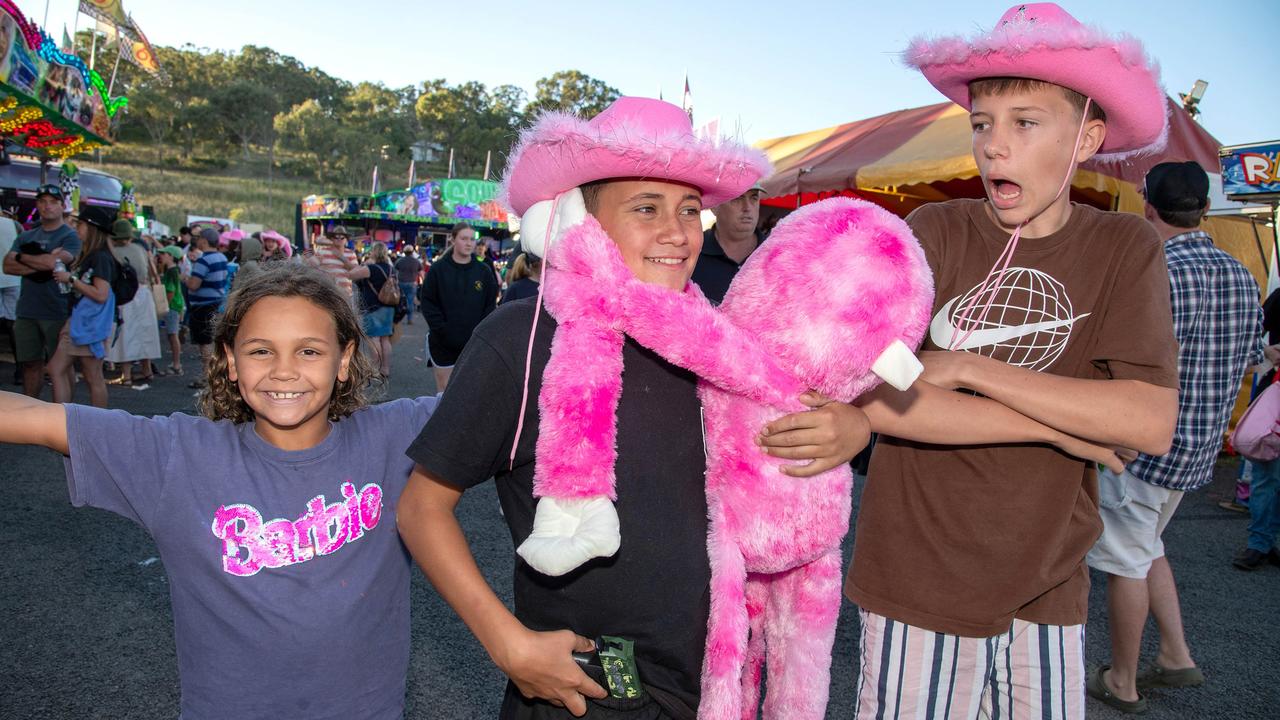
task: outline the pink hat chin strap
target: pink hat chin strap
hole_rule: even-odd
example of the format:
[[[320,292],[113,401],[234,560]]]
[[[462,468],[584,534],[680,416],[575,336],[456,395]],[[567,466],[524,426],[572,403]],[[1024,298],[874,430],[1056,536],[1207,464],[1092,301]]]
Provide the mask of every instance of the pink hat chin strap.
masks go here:
[[[1076,170],[1076,160],[1091,104],[1091,98],[1086,98],[1069,168],[1058,191],[1047,206],[1022,222],[1018,224],[993,266],[973,296],[964,307],[954,326],[958,329],[965,326],[966,330],[963,335],[956,333],[947,349],[953,351],[962,346],[985,320],[1020,240],[1022,227],[1036,218],[1054,204],[1067,188]],[[985,295],[986,299],[977,319],[970,322],[970,314],[978,300]]]
[[[537,298],[527,346],[521,395],[521,403],[513,443],[509,457],[509,471],[514,469],[514,461],[524,424],[524,420],[528,404],[529,383],[532,355],[537,327],[542,307],[547,278],[551,273],[545,273],[539,283]],[[551,211],[548,217],[544,235],[546,239],[546,246],[543,250],[545,258],[550,254],[552,239],[552,230],[556,217],[556,210],[559,204],[561,195],[557,195],[553,200]]]

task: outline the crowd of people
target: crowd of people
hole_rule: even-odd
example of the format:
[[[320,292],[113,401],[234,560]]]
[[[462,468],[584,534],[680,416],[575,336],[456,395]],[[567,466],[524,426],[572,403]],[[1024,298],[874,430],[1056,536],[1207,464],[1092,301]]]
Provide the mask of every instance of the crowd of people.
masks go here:
[[[708,544],[707,452],[697,374],[608,324],[652,317],[654,307],[541,305],[543,273],[615,260],[641,283],[718,305],[765,238],[758,230],[764,156],[734,142],[697,139],[685,112],[659,100],[622,98],[588,122],[551,117],[522,132],[503,177],[504,198],[523,219],[522,251],[502,262],[461,223],[434,259],[372,241],[357,256],[348,229],[336,224],[295,260],[277,235],[229,243],[213,228],[153,246],[95,207],[64,219],[60,190],[44,185],[37,195],[40,225],[14,238],[3,271],[21,279],[13,327],[26,396],[0,392],[1,441],[45,445],[65,455],[72,503],[111,509],[143,525],[160,545],[172,586],[184,717],[294,715],[303,704],[337,715],[401,718],[409,656],[409,569],[414,560],[508,678],[502,718],[692,718],[722,705],[702,692],[729,640],[707,633],[708,617],[721,610]],[[846,404],[810,392],[758,430],[755,448],[789,476],[815,476],[851,462],[876,435],[842,593],[860,609],[856,704],[838,712],[859,717],[1084,717],[1086,695],[1127,714],[1147,711],[1146,689],[1192,687],[1206,682],[1185,636],[1174,576],[1161,540],[1184,495],[1209,483],[1242,379],[1280,360],[1254,278],[1200,227],[1210,205],[1205,169],[1177,159],[1156,163],[1144,177],[1145,217],[1074,204],[1064,191],[1080,163],[1102,154],[1160,153],[1167,104],[1151,66],[1115,51],[1116,40],[1090,36],[1060,7],[1044,4],[1013,7],[981,42],[919,41],[906,56],[940,92],[968,109],[985,198],[928,203],[905,218],[932,272],[935,290],[917,378],[907,391],[885,384]],[[534,536],[579,549],[609,535],[596,514],[570,502],[544,514],[547,476],[568,462],[610,474],[612,510],[629,540],[556,577],[517,557],[512,608],[485,581],[455,511],[466,490],[493,480],[515,546]],[[158,374],[160,317],[179,374],[183,327],[202,356],[201,415],[144,418],[106,409],[103,360],[120,366],[123,383]],[[418,310],[439,395],[371,404],[369,392],[388,377],[398,331]],[[1244,570],[1278,563],[1277,461],[1256,466],[1248,546],[1233,562]],[[767,717],[823,717],[830,652],[807,658],[812,678],[770,673]],[[1111,662],[1087,669],[1084,654],[1090,567],[1106,575]],[[554,255],[574,234],[602,233],[614,257]],[[96,408],[68,403],[76,357]],[[1149,615],[1160,633],[1157,656],[1141,662],[1142,635]],[[625,637],[619,666],[603,661],[605,636]],[[614,418],[610,436],[587,433],[585,419]],[[1048,291],[1071,315],[1043,317]],[[763,653],[787,653],[753,638],[756,668]],[[1050,325],[1056,341],[1020,345]],[[307,598],[306,612],[265,612]],[[56,402],[37,400],[47,372]],[[702,230],[704,206],[717,224]]]

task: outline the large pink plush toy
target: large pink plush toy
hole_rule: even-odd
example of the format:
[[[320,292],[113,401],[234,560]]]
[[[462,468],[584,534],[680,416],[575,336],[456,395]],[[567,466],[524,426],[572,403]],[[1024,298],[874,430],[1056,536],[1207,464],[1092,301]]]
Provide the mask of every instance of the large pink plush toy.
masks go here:
[[[540,497],[533,533],[517,551],[531,566],[549,574],[563,574],[594,557],[613,555],[626,533],[612,509],[614,414],[621,391],[621,350],[624,334],[700,377],[706,443],[711,603],[699,717],[721,720],[756,717],[762,663],[769,663],[765,717],[822,718],[827,703],[831,651],[841,599],[840,542],[847,532],[853,479],[847,465],[812,478],[792,478],[779,471],[783,462],[765,455],[753,440],[769,421],[803,408],[797,397],[809,388],[846,404],[884,380],[904,390],[921,371],[912,353],[926,331],[932,299],[932,279],[922,251],[903,221],[865,201],[837,198],[803,208],[788,216],[742,267],[720,307],[713,307],[692,283],[682,293],[636,280],[599,224],[583,211],[576,188],[558,198],[545,223],[567,228],[545,251],[544,302],[559,324],[541,388],[535,493]]]

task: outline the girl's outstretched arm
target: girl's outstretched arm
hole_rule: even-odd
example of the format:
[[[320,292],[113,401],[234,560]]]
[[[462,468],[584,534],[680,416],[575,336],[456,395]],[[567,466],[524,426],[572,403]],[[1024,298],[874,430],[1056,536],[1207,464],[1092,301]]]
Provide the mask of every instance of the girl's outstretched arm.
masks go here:
[[[17,444],[41,445],[65,455],[69,455],[66,415],[63,405],[55,403],[48,403],[19,394],[0,391],[0,442]]]

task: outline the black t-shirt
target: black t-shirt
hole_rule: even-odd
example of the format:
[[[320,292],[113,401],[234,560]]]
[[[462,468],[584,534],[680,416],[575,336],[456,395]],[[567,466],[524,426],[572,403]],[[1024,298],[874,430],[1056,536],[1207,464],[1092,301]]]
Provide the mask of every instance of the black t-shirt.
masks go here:
[[[539,282],[527,277],[516,281],[512,282],[504,293],[501,300],[502,303],[507,303],[526,298],[536,297],[539,291]]]
[[[109,285],[116,280],[116,261],[110,250],[102,249],[83,259],[71,270],[73,277],[88,285],[92,285],[94,278],[102,277]],[[70,305],[74,306],[82,296],[78,291],[71,294]]]
[[[704,232],[703,246],[691,277],[691,281],[699,286],[705,296],[714,304],[719,305],[723,299],[742,264],[727,256],[717,240],[714,226]],[[757,234],[757,247],[760,241]]]
[[[707,514],[704,484],[705,458],[695,376],[671,365],[628,339],[623,350],[624,384],[617,414],[617,504],[622,538],[621,547],[613,558],[600,558],[561,578],[543,576],[516,557],[514,589],[515,615],[532,630],[570,629],[586,637],[613,635],[634,640],[641,681],[659,690],[659,700],[674,717],[693,717],[697,704],[709,606],[709,563],[706,550]],[[507,470],[520,406],[525,357],[536,301],[527,299],[502,305],[479,325],[458,361],[441,402],[407,454],[422,467],[456,487],[467,489],[494,476],[502,508],[516,546],[530,534],[536,503],[532,493],[541,377],[548,359],[556,322],[545,312],[540,314],[533,352],[525,421],[512,470]]]

